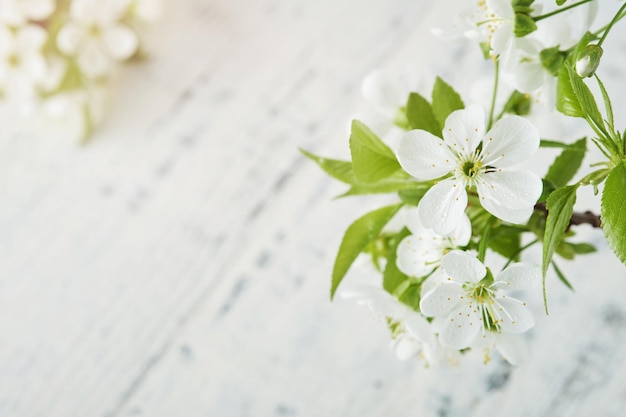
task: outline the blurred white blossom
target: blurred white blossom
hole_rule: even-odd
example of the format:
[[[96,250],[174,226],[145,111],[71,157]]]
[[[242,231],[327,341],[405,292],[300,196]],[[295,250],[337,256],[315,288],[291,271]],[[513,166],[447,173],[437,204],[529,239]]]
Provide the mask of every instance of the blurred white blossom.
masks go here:
[[[49,17],[55,8],[55,0],[2,0],[0,3],[0,23],[16,27],[24,24],[29,21],[40,21]]]
[[[79,66],[87,77],[103,77],[111,68],[114,61],[121,61],[127,59],[135,53],[139,43],[137,35],[127,26],[120,22],[129,5],[124,2],[109,0],[74,0],[70,8],[71,20],[60,29],[57,40],[57,45],[62,52],[70,56],[76,56]]]
[[[22,108],[31,107],[37,96],[37,89],[43,82],[46,76],[47,64],[42,54],[42,48],[47,38],[47,32],[37,25],[26,25],[13,30],[0,26],[0,90],[4,92],[6,99],[12,101]]]

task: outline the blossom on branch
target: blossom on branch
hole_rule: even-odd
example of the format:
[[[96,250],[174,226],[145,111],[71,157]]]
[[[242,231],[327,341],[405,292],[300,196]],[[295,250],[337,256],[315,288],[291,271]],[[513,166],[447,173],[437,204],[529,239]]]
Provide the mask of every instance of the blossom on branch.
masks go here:
[[[490,272],[479,260],[465,252],[453,251],[442,258],[441,269],[445,274],[443,280],[421,296],[420,309],[427,317],[444,317],[446,320],[440,331],[439,338],[443,346],[455,349],[462,349],[472,346],[480,333],[485,337],[491,332],[499,333],[503,332],[516,334],[524,332],[534,326],[534,320],[527,307],[526,303],[508,295],[507,291],[529,290],[540,283],[541,275],[539,268],[519,263],[506,268],[494,279]]]
[[[479,106],[470,104],[466,109],[454,111],[446,120],[443,132],[443,140],[423,130],[411,130],[403,136],[397,153],[398,161],[404,170],[419,180],[443,179],[429,189],[420,202],[418,208],[421,221],[443,236],[449,233],[461,222],[468,201],[467,189],[478,194],[480,203],[486,210],[498,218],[511,223],[523,223],[531,216],[534,206],[542,191],[541,178],[530,171],[509,169],[531,157],[539,147],[539,133],[529,121],[517,116],[511,116],[500,119],[486,134],[484,110]]]

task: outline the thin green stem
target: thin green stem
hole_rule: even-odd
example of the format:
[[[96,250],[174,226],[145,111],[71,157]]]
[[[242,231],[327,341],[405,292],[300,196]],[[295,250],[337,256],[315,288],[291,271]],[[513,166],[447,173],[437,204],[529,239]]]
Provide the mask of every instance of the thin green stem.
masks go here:
[[[545,14],[543,15],[532,17],[532,19],[536,22],[537,22],[546,18],[553,16],[584,4],[595,0],[583,0],[573,4],[553,11]]]
[[[521,253],[525,250],[537,243],[538,243],[538,239],[536,239],[531,242],[518,249],[508,260],[502,269],[502,270],[506,269],[515,258],[515,257]]]
[[[620,8],[606,28],[604,32],[597,45],[601,46],[608,34],[612,28],[622,16],[621,17],[622,12],[626,9],[626,3],[624,3]]]
[[[497,59],[495,62],[495,70],[494,85],[491,102],[488,124],[487,130],[491,129],[494,119],[494,113],[498,87],[499,81],[499,62]]]

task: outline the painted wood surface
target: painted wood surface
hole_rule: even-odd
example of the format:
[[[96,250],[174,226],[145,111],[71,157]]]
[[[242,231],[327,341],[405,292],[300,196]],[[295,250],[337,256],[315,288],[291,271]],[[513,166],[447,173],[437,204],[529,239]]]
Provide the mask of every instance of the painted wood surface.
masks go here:
[[[426,369],[417,361],[399,362],[387,348],[387,330],[354,305],[328,302],[330,268],[343,231],[357,215],[382,204],[380,198],[331,200],[344,190],[296,152],[299,147],[336,158],[347,156],[347,123],[357,111],[365,111],[359,81],[375,67],[403,68],[408,65],[443,76],[469,95],[485,68],[473,46],[443,44],[430,35],[430,26],[445,25],[455,2],[331,0],[184,0],[168,3],[166,16],[149,37],[152,54],[148,61],[121,69],[112,87],[112,104],[104,124],[90,144],[82,148],[30,135],[7,124],[0,143],[0,417],[55,417],[436,416],[619,416],[626,405],[626,366],[622,360],[626,343],[626,270],[615,260],[599,232],[582,227],[579,233],[598,245],[599,252],[577,263],[563,265],[577,290],[572,293],[550,277],[551,315],[540,319],[528,338],[533,357],[527,365],[515,369],[496,359],[483,366],[480,351],[455,368]],[[621,86],[626,43],[618,33],[606,45],[614,51],[603,64],[609,86]],[[570,122],[552,125],[550,134],[575,138],[581,125]],[[598,208],[589,194],[580,197],[580,208]],[[534,162],[539,174],[552,153]],[[626,101],[620,96],[615,106],[624,110]],[[349,279],[360,280],[357,269]]]

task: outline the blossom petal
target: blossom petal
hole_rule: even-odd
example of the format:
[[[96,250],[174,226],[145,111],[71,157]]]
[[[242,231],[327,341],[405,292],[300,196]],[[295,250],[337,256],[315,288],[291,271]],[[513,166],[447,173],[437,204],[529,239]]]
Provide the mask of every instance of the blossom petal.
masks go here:
[[[46,18],[54,11],[55,5],[55,0],[22,0],[23,6],[26,13],[28,17],[34,20],[42,20]]]
[[[531,93],[541,87],[547,74],[546,70],[542,66],[540,62],[519,62],[514,68],[514,75],[515,85],[518,90],[525,93]]]
[[[505,360],[506,360],[513,365],[519,365],[525,362],[528,356],[528,348],[526,344],[519,336],[506,333],[500,333],[495,335],[495,347]]]
[[[518,52],[516,46],[517,41],[513,34],[513,29],[510,24],[503,24],[494,31],[492,38],[490,47],[491,45],[492,50],[499,55],[499,60],[501,63],[503,70],[509,72],[513,71],[518,63]]]
[[[69,22],[61,28],[57,36],[57,45],[61,52],[65,53],[63,54],[73,55],[77,52],[80,42],[84,38],[85,34],[85,29],[79,25]]]
[[[429,226],[437,233],[441,235],[445,235],[453,231],[463,219],[464,210],[467,206],[468,199],[467,194],[462,184],[454,180],[450,179],[441,182],[430,188],[419,202],[418,209],[422,223]]]
[[[35,25],[28,25],[16,32],[15,42],[17,50],[22,54],[27,54],[40,53],[41,49],[47,38],[47,33],[42,27]]]
[[[470,219],[464,212],[461,220],[458,224],[447,236],[452,239],[452,243],[456,246],[464,246],[468,244],[471,237],[472,232]]]
[[[515,224],[522,224],[526,222],[532,214],[534,210],[534,206],[529,206],[519,209],[509,208],[496,203],[492,200],[485,199],[481,201],[482,206],[489,212],[500,219]]]
[[[412,312],[404,318],[404,324],[408,332],[418,341],[433,344],[435,343],[434,335],[430,324],[421,314]]]
[[[486,267],[476,258],[466,252],[458,250],[454,250],[445,255],[442,259],[441,264],[442,269],[447,273],[450,278],[458,283],[462,283],[471,282],[476,283],[486,276]]]
[[[486,0],[486,4],[488,8],[494,12],[499,18],[506,19],[510,19],[514,17],[514,11],[510,0]]]
[[[121,25],[114,25],[103,30],[102,40],[111,57],[117,60],[123,60],[127,59],[135,53],[139,44],[137,36],[132,30],[125,26]]]
[[[424,226],[420,219],[417,207],[410,207],[406,209],[406,213],[405,220],[406,226],[412,234],[416,234],[428,229],[426,226]]]
[[[444,316],[449,314],[463,299],[465,292],[459,283],[445,283],[436,286],[430,291],[423,296],[420,302],[420,311],[426,316],[431,317]]]
[[[465,295],[465,291],[457,282],[448,282],[435,286],[433,289],[424,295],[420,301],[420,310],[426,317],[445,317],[453,311]]]
[[[93,78],[105,75],[111,66],[111,61],[103,49],[99,42],[91,40],[87,42],[85,42],[78,57],[78,62],[80,67],[85,74],[86,75]]]
[[[496,287],[505,290],[526,290],[538,286],[541,281],[541,275],[540,270],[538,267],[521,263],[517,263],[508,267],[497,276]]]
[[[455,157],[443,141],[430,133],[422,130],[413,130],[406,133],[401,139],[397,154],[398,161],[404,170],[414,177],[423,180],[427,180],[439,178],[453,170],[455,166]]]
[[[540,196],[543,188],[541,179],[535,174],[530,171],[511,171],[493,172],[481,175],[477,183],[477,189],[482,205],[484,199],[491,200],[497,204],[509,208],[520,209],[533,206]]]
[[[528,159],[535,154],[539,147],[540,137],[538,130],[529,121],[518,116],[509,116],[498,121],[486,135],[483,144],[482,154],[484,165],[494,165],[498,167],[509,167],[519,163]]]
[[[441,268],[437,268],[426,280],[422,282],[421,289],[421,298],[424,298],[426,294],[433,290],[436,287],[445,283],[449,283],[448,276]]]
[[[396,264],[399,270],[409,276],[416,277],[421,277],[427,275],[436,265],[443,255],[443,251],[440,245],[440,240],[433,242],[426,236],[412,235],[404,238],[398,246]]]
[[[381,316],[397,319],[404,315],[407,308],[392,296],[381,288],[373,285],[357,285],[339,291],[339,295],[343,298],[352,300],[358,305],[365,305],[374,313]]]
[[[521,333],[526,331],[534,326],[534,320],[525,303],[505,295],[499,295],[495,301],[496,313],[500,315],[499,320],[499,325],[503,331],[511,333]]]
[[[481,106],[473,104],[463,109],[452,112],[446,120],[443,132],[443,136],[446,144],[454,151],[465,154],[468,154],[474,151],[484,136],[485,130],[485,113]]]
[[[391,348],[394,352],[397,358],[402,361],[406,360],[414,356],[420,352],[422,348],[422,343],[418,341],[407,335],[401,335],[391,342]]]
[[[441,330],[439,339],[443,346],[454,349],[464,349],[471,345],[471,344],[478,334],[481,328],[481,324],[479,320],[480,316],[478,312],[468,303],[463,303],[451,313]]]

